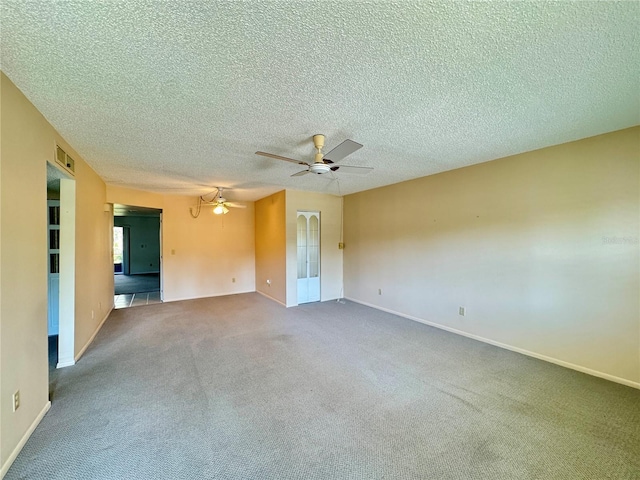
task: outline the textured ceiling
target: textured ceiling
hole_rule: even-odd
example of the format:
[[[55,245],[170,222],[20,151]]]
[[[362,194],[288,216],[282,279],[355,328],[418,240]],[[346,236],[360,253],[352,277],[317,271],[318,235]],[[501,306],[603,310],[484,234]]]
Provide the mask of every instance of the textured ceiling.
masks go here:
[[[640,124],[640,4],[636,2],[308,2],[143,2],[65,2],[4,0],[1,4],[2,36],[1,68],[106,182],[166,193],[201,194],[221,185],[230,200],[253,200],[283,188],[346,194]],[[376,168],[369,176],[338,174],[339,182],[315,175],[290,178],[298,165],[254,155],[256,149],[312,162],[312,134],[325,133],[327,151],[347,137],[365,145],[342,163]]]

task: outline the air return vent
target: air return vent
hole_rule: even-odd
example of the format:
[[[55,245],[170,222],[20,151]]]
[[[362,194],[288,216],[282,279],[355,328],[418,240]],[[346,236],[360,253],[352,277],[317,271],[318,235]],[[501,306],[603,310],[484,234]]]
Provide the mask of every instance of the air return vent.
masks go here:
[[[56,145],[56,159],[57,163],[63,167],[68,171],[73,174],[75,174],[75,161],[60,147]]]

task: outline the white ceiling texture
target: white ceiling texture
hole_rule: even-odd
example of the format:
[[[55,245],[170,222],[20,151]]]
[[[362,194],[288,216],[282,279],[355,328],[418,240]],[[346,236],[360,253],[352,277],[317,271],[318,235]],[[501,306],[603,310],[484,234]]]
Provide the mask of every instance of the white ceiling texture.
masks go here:
[[[97,1],[68,2],[3,0],[1,4],[1,68],[107,183],[172,194],[204,195],[216,186],[227,187],[225,198],[251,201],[284,188],[347,194],[628,127],[640,124],[640,2],[492,2],[488,3],[368,1],[225,2]],[[257,149],[312,163],[314,151],[311,135],[326,134],[326,152],[348,138],[365,145],[340,163],[375,167],[367,176],[337,172],[338,182],[325,175],[289,176],[301,170],[298,165],[255,155]]]

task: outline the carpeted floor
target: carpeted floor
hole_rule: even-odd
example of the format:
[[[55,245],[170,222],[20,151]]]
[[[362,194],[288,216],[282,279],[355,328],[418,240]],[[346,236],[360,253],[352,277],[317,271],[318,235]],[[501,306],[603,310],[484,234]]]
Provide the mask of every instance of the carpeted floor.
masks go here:
[[[160,279],[159,274],[155,273],[156,274],[138,274],[134,275],[114,274],[114,285],[115,295],[140,293],[156,291],[160,291]]]
[[[77,366],[56,371],[53,405],[9,471],[5,479],[567,479],[640,479],[640,391],[510,352],[353,303],[318,303],[287,309],[257,294],[238,295],[115,310]]]

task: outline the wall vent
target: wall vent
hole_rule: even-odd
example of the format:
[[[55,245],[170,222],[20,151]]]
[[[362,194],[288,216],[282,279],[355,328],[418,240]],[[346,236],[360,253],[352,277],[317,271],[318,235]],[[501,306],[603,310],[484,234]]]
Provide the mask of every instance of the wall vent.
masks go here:
[[[56,145],[56,162],[63,167],[72,174],[75,174],[75,162],[60,146]]]

